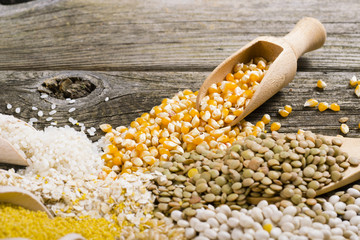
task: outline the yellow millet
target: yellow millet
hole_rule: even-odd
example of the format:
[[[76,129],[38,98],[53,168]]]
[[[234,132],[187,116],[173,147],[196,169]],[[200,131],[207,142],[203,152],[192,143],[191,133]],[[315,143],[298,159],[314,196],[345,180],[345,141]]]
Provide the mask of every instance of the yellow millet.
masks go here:
[[[58,239],[70,233],[77,233],[89,240],[115,239],[115,237],[120,235],[121,228],[119,226],[112,223],[103,218],[93,219],[95,218],[85,217],[80,220],[70,217],[66,218],[56,217],[53,219],[49,219],[45,212],[28,210],[15,205],[0,203],[0,223],[1,229],[0,234],[0,238],[5,238],[20,237],[32,239]]]

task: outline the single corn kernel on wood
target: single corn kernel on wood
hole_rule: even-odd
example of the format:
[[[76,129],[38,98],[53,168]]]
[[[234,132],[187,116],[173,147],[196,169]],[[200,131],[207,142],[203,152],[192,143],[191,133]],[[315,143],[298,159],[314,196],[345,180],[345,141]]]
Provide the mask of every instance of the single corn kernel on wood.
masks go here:
[[[279,109],[279,111],[278,111],[281,116],[285,118],[286,117],[289,115],[289,112],[284,109]]]
[[[329,106],[327,102],[320,102],[318,106],[318,110],[321,112],[326,111],[324,110],[328,109]]]
[[[306,132],[302,129],[298,129],[297,134],[301,135],[305,133]]]
[[[360,85],[357,85],[354,92],[355,92],[356,96],[359,97],[360,97]]]
[[[306,101],[304,105],[304,107],[316,107],[318,105],[318,101],[315,99],[310,99]]]
[[[292,111],[292,107],[289,105],[285,105],[284,108],[287,112],[291,113]]]
[[[358,127],[360,130],[360,124],[359,122]]]
[[[349,132],[349,128],[347,124],[341,124],[340,129],[343,134],[347,134]]]
[[[277,131],[281,128],[281,124],[278,122],[273,122],[270,127],[270,130],[273,131]]]
[[[323,89],[328,85],[322,80],[318,80],[317,83],[317,87],[321,89]]]
[[[332,103],[329,108],[333,111],[340,111],[340,106],[336,103]]]
[[[359,83],[356,76],[354,75],[350,80],[350,82],[349,82],[352,87],[354,87],[359,84]]]
[[[265,123],[263,124],[267,124],[270,123],[271,119],[271,118],[269,114],[264,114],[261,120],[263,122]]]

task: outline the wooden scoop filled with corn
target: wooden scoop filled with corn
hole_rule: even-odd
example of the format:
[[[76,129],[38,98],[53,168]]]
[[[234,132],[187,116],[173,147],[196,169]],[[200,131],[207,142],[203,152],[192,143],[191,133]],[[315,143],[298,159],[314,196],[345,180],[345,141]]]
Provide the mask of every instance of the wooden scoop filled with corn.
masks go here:
[[[196,106],[198,110],[205,109],[208,105],[223,106],[222,112],[224,122],[232,126],[236,124],[261,105],[284,87],[294,78],[297,67],[297,59],[305,53],[319,48],[324,44],[326,37],[326,32],[324,27],[317,19],[306,17],[299,21],[291,32],[282,38],[278,38],[267,36],[257,38],[243,47],[219,65],[207,78],[202,85],[197,96]],[[248,64],[238,64],[236,63],[250,63]]]

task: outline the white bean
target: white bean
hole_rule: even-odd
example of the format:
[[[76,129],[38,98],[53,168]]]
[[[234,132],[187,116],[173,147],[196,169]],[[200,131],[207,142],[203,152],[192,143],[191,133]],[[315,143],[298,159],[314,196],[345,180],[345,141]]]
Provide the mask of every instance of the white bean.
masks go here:
[[[284,215],[288,215],[295,216],[295,215],[297,212],[297,211],[296,207],[292,206],[289,206],[285,208],[283,212]]]
[[[341,228],[335,227],[337,228],[333,228],[332,227],[331,232],[333,235],[338,235],[342,236],[343,234],[343,230]]]
[[[189,222],[185,220],[182,219],[178,221],[177,224],[179,226],[184,228],[189,226]]]
[[[207,221],[208,224],[213,228],[218,228],[219,227],[219,223],[216,219],[212,217],[213,218],[209,218]]]
[[[240,221],[236,218],[232,217],[230,217],[227,222],[228,225],[232,228],[236,228],[238,225]]]
[[[265,218],[271,218],[271,217],[273,213],[272,209],[268,206],[264,208],[263,209],[263,214]]]
[[[208,223],[204,222],[200,222],[196,225],[195,225],[194,229],[198,232],[203,232],[207,229],[210,229],[210,225]]]
[[[347,193],[356,198],[359,198],[360,196],[360,191],[356,190],[358,189],[353,188],[349,188],[347,191]]]
[[[206,221],[207,219],[205,215],[205,211],[207,210],[201,209],[197,209],[196,211],[197,213],[195,217],[202,221]]]
[[[334,211],[334,207],[333,204],[332,204],[329,202],[325,202],[323,205],[323,209],[326,211]]]
[[[203,236],[197,236],[197,237],[193,239],[195,240],[209,240],[207,237]]]
[[[285,234],[281,234],[278,239],[279,240],[289,240],[289,239]]]
[[[231,234],[231,238],[234,240],[239,240],[243,239],[243,232],[238,228],[236,228],[232,230]]]
[[[226,223],[225,223],[221,224],[221,225],[219,229],[219,231],[229,232],[230,228],[229,227]]]
[[[185,237],[188,239],[193,239],[196,235],[196,231],[192,228],[186,228],[185,231]]]
[[[336,211],[341,210],[345,210],[346,206],[347,205],[343,202],[338,202],[336,203],[335,203],[334,207]]]
[[[284,214],[280,211],[274,211],[272,215],[271,214],[271,219],[274,223],[278,223],[281,219],[283,215]]]
[[[227,217],[224,213],[218,212],[216,215],[216,220],[217,218],[218,222],[222,224],[222,223],[226,223],[227,221]]]
[[[225,204],[222,205],[215,210],[218,212],[224,213],[227,217],[229,217],[231,216],[231,210],[229,206]]]
[[[174,221],[178,221],[178,220],[182,219],[182,212],[178,210],[174,210],[173,212],[172,210],[171,217]]]
[[[194,228],[195,228],[195,227],[199,222],[200,224],[200,220],[194,217],[192,218],[191,218],[189,222],[191,227]]]
[[[206,209],[208,210],[205,210],[203,214],[205,215],[203,216],[207,219],[204,220],[210,219],[209,218],[217,216],[216,215],[216,213],[214,211],[210,210]]]
[[[264,218],[263,215],[262,210],[258,207],[254,207],[254,208],[250,210],[250,214],[253,219],[258,222],[262,222]]]
[[[347,204],[346,210],[352,210],[356,212],[358,214],[360,211],[360,207],[355,204],[349,204],[348,206]]]
[[[268,202],[265,200],[263,200],[259,202],[257,206],[258,207],[261,209],[262,209],[267,206],[268,206]]]
[[[218,235],[218,239],[221,240],[229,240],[231,239],[231,235],[227,232],[223,231],[219,231]]]
[[[293,223],[289,222],[286,222],[282,224],[281,227],[282,231],[285,232],[293,232],[295,229],[295,227]]]
[[[352,225],[348,227],[347,230],[354,232],[356,235],[358,233],[358,229],[357,226],[354,226]]]
[[[312,239],[324,239],[324,235],[323,235],[322,231],[314,229],[311,229],[308,233],[308,237]]]
[[[304,218],[303,216],[300,220],[300,225],[301,227],[308,226],[306,227],[311,227],[312,221],[310,217],[306,216]]]
[[[254,239],[253,235],[249,234],[250,233],[246,233],[242,236],[242,240],[253,240]]]
[[[203,235],[209,238],[210,239],[216,239],[217,235],[217,232],[211,229],[206,229],[203,233]]]
[[[356,226],[360,224],[360,216],[353,216],[350,220],[350,224]]]
[[[360,198],[356,198],[355,200],[355,204],[360,207]]]
[[[334,195],[329,198],[329,202],[334,205],[340,200],[340,197],[336,195]]]
[[[254,222],[252,218],[246,215],[244,215],[240,220],[239,224],[244,228],[248,228],[252,227],[252,226]]]
[[[357,215],[357,213],[353,210],[347,210],[344,215],[343,217],[345,220],[349,220],[353,217]]]
[[[270,232],[270,236],[275,239],[279,238],[279,236],[280,236],[282,232],[280,228],[276,227],[274,227]]]
[[[255,239],[258,240],[266,240],[270,238],[268,237],[270,237],[268,232],[264,230],[260,229],[262,230],[257,230],[255,234]]]

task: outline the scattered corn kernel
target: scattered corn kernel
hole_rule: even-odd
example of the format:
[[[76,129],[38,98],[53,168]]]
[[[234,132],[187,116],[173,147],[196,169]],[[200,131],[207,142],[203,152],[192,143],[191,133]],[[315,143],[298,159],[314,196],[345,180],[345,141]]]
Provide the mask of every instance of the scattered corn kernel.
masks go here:
[[[328,109],[329,106],[327,102],[320,102],[318,106],[318,110],[321,112],[326,111],[324,110]]]
[[[358,127],[360,130],[360,124],[359,122]]]
[[[350,82],[349,82],[352,87],[354,87],[359,84],[359,83],[356,76],[354,75],[350,80]]]
[[[279,109],[279,111],[278,111],[281,116],[285,118],[286,117],[289,115],[289,112],[284,109]]]
[[[310,99],[306,101],[304,105],[304,107],[316,107],[318,105],[318,101],[315,99]]]
[[[261,120],[263,122],[265,123],[263,124],[267,124],[270,123],[271,119],[271,118],[269,114],[264,114]]]
[[[360,97],[360,84],[356,86],[355,91],[354,91],[357,97]]]
[[[277,131],[281,128],[281,124],[278,122],[273,122],[270,127],[270,130],[273,131]]]
[[[340,111],[340,106],[336,103],[332,103],[329,108],[333,111]]]
[[[302,129],[298,129],[297,134],[300,134],[301,135],[305,133],[306,132]]]
[[[269,233],[271,232],[272,228],[272,224],[268,223],[270,224],[265,224],[263,227],[263,229]]]
[[[289,105],[285,105],[284,108],[287,112],[291,113],[292,111],[292,107]]]
[[[341,124],[340,129],[343,134],[347,134],[349,132],[349,128],[347,124]]]
[[[323,89],[328,85],[322,80],[318,80],[317,83],[317,87],[321,89]]]

